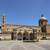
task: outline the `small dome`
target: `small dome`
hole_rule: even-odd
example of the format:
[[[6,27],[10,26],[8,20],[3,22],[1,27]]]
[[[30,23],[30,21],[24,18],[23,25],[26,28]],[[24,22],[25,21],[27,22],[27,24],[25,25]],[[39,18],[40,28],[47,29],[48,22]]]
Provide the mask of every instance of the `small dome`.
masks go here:
[[[2,15],[5,16],[5,14]]]
[[[46,21],[46,18],[44,17],[39,18],[41,19],[45,19]]]
[[[47,19],[45,18],[42,14],[40,19],[45,20]]]

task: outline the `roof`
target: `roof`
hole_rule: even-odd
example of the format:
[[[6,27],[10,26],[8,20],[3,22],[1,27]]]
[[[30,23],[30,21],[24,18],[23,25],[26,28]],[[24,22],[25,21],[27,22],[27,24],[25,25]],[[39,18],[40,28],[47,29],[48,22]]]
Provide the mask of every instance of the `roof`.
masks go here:
[[[48,20],[42,15],[44,14],[42,14],[40,19],[43,20]]]
[[[39,18],[42,19],[46,20],[46,18],[44,17]]]
[[[37,28],[41,26],[31,26],[25,25],[21,25],[9,24],[4,24],[7,26],[20,26],[25,27],[23,26],[30,27],[37,27]]]

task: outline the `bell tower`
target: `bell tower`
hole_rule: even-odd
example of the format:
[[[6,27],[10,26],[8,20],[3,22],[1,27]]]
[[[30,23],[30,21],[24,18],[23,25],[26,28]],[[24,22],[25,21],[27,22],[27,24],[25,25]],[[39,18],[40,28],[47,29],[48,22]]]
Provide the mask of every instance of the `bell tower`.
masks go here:
[[[47,20],[42,13],[40,20],[39,21],[39,26],[41,26],[46,25],[48,21]]]
[[[5,24],[5,15],[3,13],[2,18],[2,24],[1,24],[3,28]]]

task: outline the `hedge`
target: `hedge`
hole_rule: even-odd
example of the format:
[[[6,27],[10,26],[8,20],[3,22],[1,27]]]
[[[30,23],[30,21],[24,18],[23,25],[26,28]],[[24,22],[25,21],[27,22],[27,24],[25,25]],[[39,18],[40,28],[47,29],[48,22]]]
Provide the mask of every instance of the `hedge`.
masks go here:
[[[39,42],[39,40],[23,40],[23,42]]]

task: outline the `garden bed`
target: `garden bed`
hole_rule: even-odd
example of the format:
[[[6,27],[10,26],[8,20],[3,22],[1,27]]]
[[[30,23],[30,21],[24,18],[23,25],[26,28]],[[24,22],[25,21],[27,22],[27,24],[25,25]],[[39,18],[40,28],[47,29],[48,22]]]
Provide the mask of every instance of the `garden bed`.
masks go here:
[[[39,40],[23,40],[23,42],[39,42]]]

